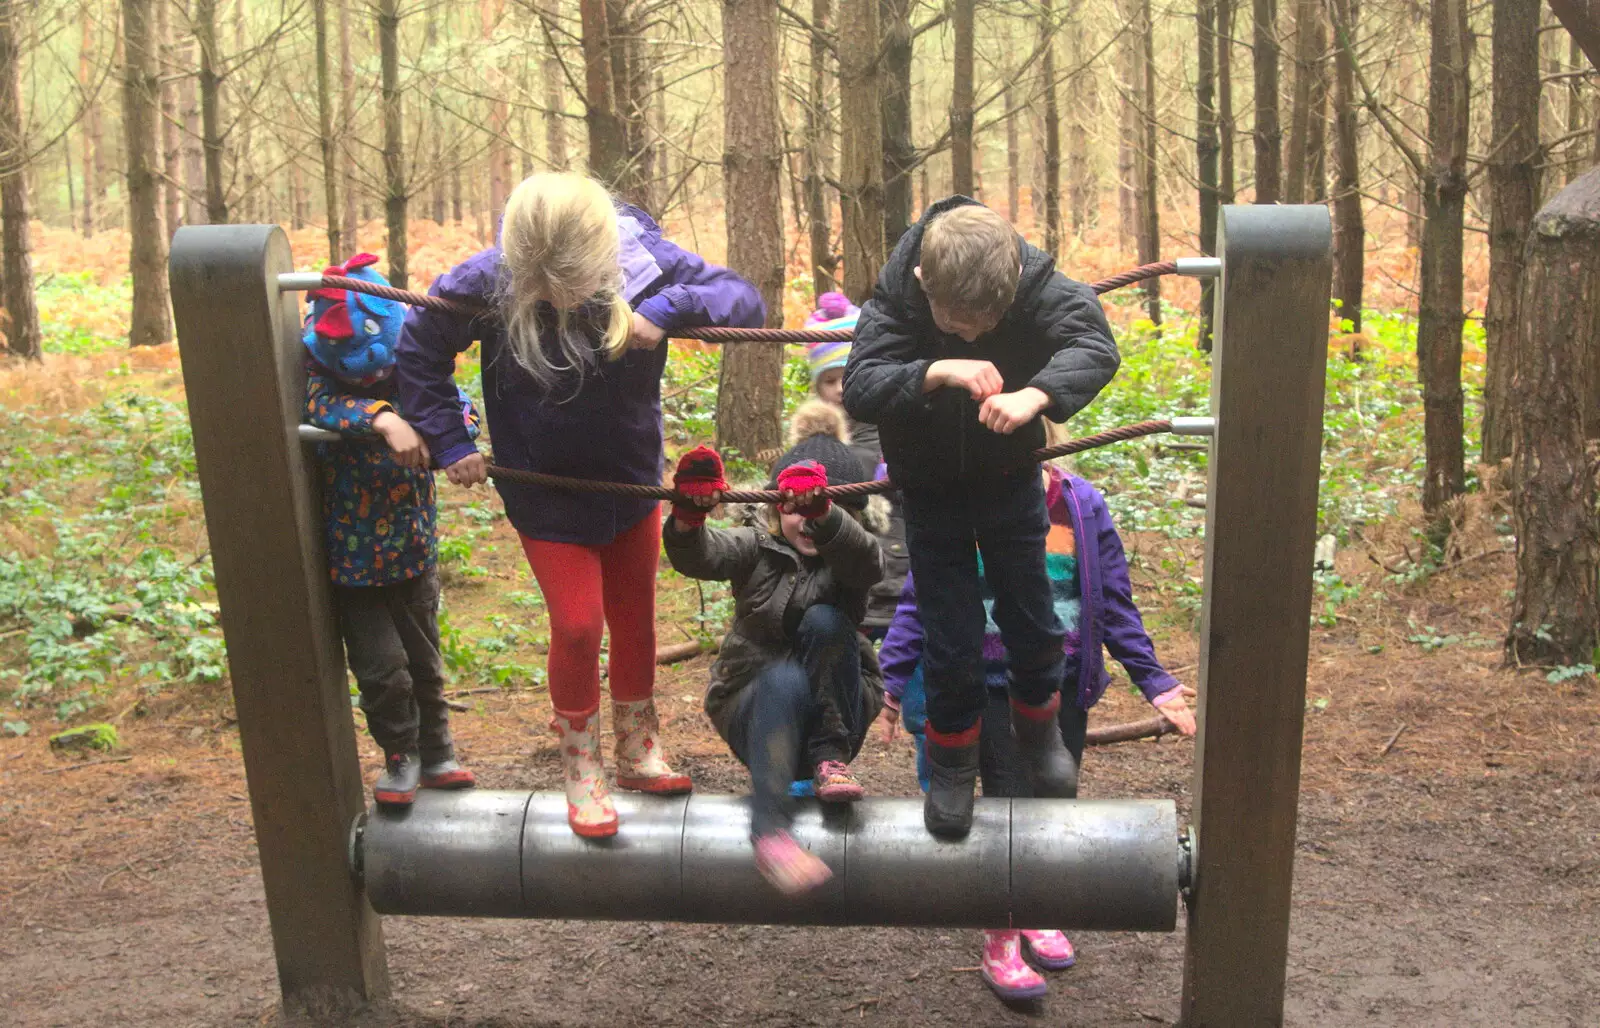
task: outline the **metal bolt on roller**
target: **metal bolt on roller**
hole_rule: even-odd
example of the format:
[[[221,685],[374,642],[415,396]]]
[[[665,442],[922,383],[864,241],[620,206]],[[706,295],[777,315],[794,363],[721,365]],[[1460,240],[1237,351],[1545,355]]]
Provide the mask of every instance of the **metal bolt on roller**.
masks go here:
[[[960,927],[1049,926],[1072,930],[1172,931],[1187,854],[1181,849],[1175,804],[1166,800],[979,799],[971,833],[957,842],[932,837],[922,825],[922,799],[870,799],[845,807],[803,802],[792,831],[797,841],[827,862],[835,877],[808,896],[785,898],[760,878],[753,864],[747,799],[727,796],[658,797],[616,794],[621,831],[609,840],[585,840],[570,832],[562,794],[477,790],[454,793],[421,791],[410,809],[374,808],[356,819],[350,837],[351,869],[379,914],[776,924]]]

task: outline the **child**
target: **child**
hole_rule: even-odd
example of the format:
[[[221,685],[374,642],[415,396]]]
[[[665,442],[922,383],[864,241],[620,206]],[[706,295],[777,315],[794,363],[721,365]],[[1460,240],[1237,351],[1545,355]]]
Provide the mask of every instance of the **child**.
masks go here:
[[[666,553],[675,570],[694,579],[731,580],[735,603],[734,620],[712,668],[704,709],[725,741],[750,771],[752,782],[751,836],[758,870],[777,889],[792,896],[818,886],[832,876],[829,868],[791,838],[790,782],[801,776],[814,779],[815,794],[826,803],[857,800],[864,791],[848,769],[882,703],[882,682],[875,654],[856,628],[865,610],[867,591],[882,575],[882,556],[874,537],[841,508],[864,506],[858,499],[834,505],[816,493],[822,486],[862,481],[859,465],[841,441],[819,434],[796,444],[777,461],[772,486],[790,497],[767,510],[767,526],[722,530],[704,527],[707,511],[727,487],[717,453],[701,446],[680,459],[675,486],[694,500],[675,504],[664,535]]]
[[[319,289],[309,293],[313,303],[302,338],[308,351],[306,423],[346,435],[344,442],[318,445],[325,539],[340,631],[370,733],[385,755],[384,769],[373,790],[377,803],[410,805],[418,788],[469,788],[475,776],[457,762],[452,744],[437,621],[439,601],[435,499],[428,447],[395,408],[392,374],[403,311],[401,304],[343,290]],[[378,258],[364,253],[324,272],[387,285],[370,267]],[[469,438],[477,433],[476,415],[460,393],[451,406],[457,426]]]
[[[666,241],[647,213],[612,199],[601,184],[580,175],[548,173],[522,181],[507,202],[499,245],[471,257],[435,281],[432,295],[495,307],[494,314],[473,318],[411,308],[399,346],[400,392],[412,419],[454,484],[470,486],[486,480],[486,462],[458,423],[450,404],[456,355],[481,339],[483,394],[497,463],[512,468],[604,481],[659,485],[663,468],[660,381],[668,355],[663,339],[675,329],[713,325],[754,327],[766,321],[761,296],[748,282]],[[609,668],[618,787],[654,793],[686,793],[693,785],[663,757],[653,693],[655,638],[654,590],[660,550],[659,504],[653,500],[560,490],[503,481],[495,482],[544,596],[550,617],[549,686],[561,748],[570,827],[581,837],[613,836],[619,827],[598,751],[599,657],[603,633],[610,628]]]
[[[1089,709],[1101,698],[1108,681],[1101,644],[1119,661],[1145,697],[1186,735],[1193,735],[1196,724],[1176,680],[1160,665],[1132,595],[1123,547],[1101,493],[1087,482],[1046,464],[1044,474],[1050,524],[1047,558],[1055,609],[1065,625],[1066,682],[1073,684],[1069,702],[1061,703],[1058,722],[1074,767],[1070,794],[1075,796]],[[1024,944],[1037,964],[1046,969],[1064,969],[1076,962],[1072,944],[1061,931],[986,930],[981,965],[982,977],[1003,1000],[1020,1000],[1043,996],[1047,984],[1022,958]],[[1010,730],[1003,647],[993,624],[987,626],[984,645],[988,703],[980,734],[980,764],[984,796],[1025,797],[1032,793]],[[913,576],[907,579],[902,601],[881,651],[886,697],[881,717],[889,740],[900,718],[916,738],[921,689],[922,633]],[[920,738],[918,748],[919,781],[928,788]]]
[[[980,549],[995,602],[992,614],[1005,644],[1015,734],[1033,787],[1040,796],[1064,796],[1071,788],[1072,762],[1057,727],[1064,630],[1052,606],[1045,556],[1044,490],[1029,454],[1045,440],[1039,414],[1061,422],[1089,403],[1114,375],[1120,359],[1103,313],[1090,288],[1060,275],[1049,255],[1023,241],[998,213],[959,195],[936,204],[900,240],[862,312],[845,377],[844,404],[853,417],[879,426],[889,474],[902,491],[912,572],[922,587],[922,620],[926,631],[927,748],[932,774],[923,815],[930,832],[960,837],[970,829],[981,719],[986,705],[983,654],[985,620],[977,558]]]

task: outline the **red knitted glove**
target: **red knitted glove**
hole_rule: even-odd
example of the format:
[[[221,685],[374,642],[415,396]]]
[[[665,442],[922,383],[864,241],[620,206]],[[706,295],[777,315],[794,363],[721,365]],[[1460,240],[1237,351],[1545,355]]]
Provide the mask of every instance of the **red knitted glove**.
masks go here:
[[[674,489],[684,497],[709,497],[728,489],[724,476],[723,463],[715,450],[702,445],[681,456],[674,477]],[[673,517],[686,525],[702,526],[709,512],[709,508],[687,500],[673,500]]]
[[[802,461],[783,470],[777,477],[778,489],[793,496],[826,487],[828,483],[826,472],[822,465],[814,461]],[[796,506],[795,511],[808,519],[822,518],[829,511],[832,501],[825,496],[819,495],[807,505]]]

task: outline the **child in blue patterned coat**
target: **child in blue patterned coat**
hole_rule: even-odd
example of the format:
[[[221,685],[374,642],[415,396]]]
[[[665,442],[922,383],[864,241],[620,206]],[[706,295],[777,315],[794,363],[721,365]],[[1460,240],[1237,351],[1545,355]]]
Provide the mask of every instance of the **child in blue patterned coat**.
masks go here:
[[[449,726],[438,626],[439,595],[435,493],[428,447],[397,409],[393,380],[394,348],[405,313],[398,303],[339,289],[318,289],[309,294],[313,303],[302,338],[308,351],[305,423],[342,434],[344,440],[318,445],[326,549],[340,631],[370,733],[385,755],[385,767],[373,790],[379,804],[411,804],[418,788],[467,788],[475,784],[474,776],[456,760]],[[370,266],[378,258],[364,253],[324,272],[387,284]],[[477,416],[464,394],[460,395],[463,421],[470,435],[477,435]]]

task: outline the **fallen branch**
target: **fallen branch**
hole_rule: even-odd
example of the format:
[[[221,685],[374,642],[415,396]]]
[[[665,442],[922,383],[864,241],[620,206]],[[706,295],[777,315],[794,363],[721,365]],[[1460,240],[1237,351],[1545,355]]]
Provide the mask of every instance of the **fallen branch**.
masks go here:
[[[662,647],[656,651],[655,660],[656,665],[668,665],[697,657],[703,653],[716,653],[720,645],[715,642],[704,644],[697,639]]]
[[[1107,745],[1150,737],[1158,737],[1178,731],[1175,725],[1164,716],[1158,715],[1145,720],[1109,726],[1104,728],[1090,729],[1085,735],[1085,744],[1089,746]]]
[[[453,700],[446,700],[447,707],[451,710],[461,712],[469,712],[472,708],[467,704],[457,702]]]
[[[66,772],[89,767],[126,762],[133,759],[132,754],[124,756],[94,760],[64,766],[43,771],[42,774],[48,775]]]
[[[1409,725],[1403,721],[1388,740],[1386,744],[1378,755],[1378,759],[1385,757],[1394,747],[1401,736]]]

